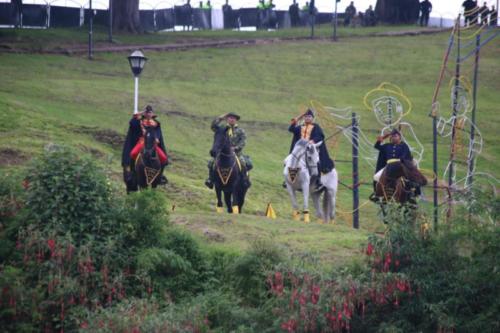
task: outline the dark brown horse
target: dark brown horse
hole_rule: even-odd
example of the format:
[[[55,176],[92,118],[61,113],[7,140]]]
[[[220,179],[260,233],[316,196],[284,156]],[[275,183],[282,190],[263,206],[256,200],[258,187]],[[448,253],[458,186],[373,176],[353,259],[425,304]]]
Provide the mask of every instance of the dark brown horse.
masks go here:
[[[413,163],[412,161],[406,160],[403,160],[387,164],[385,169],[376,185],[376,195],[381,203],[394,202],[402,204],[409,202],[414,202],[415,198],[420,194],[420,187],[427,185],[427,180]]]

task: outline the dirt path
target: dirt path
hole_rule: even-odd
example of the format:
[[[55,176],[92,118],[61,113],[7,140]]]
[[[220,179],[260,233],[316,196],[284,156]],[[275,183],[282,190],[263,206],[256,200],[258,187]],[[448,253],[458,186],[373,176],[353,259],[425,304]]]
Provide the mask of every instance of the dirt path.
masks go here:
[[[225,39],[206,41],[195,41],[185,40],[177,42],[173,44],[133,45],[96,45],[93,50],[94,53],[109,53],[130,52],[139,48],[143,50],[164,51],[174,51],[201,48],[214,48],[239,47],[255,45],[272,44],[299,41],[311,41],[310,37],[283,37],[281,38],[267,38],[245,39]],[[0,44],[0,53],[31,53],[77,55],[88,53],[88,47],[85,43],[77,46],[59,47],[52,49],[36,51],[9,47]],[[424,29],[393,31],[367,34],[365,35],[357,35],[338,38],[341,40],[356,38],[383,37],[412,36],[434,34],[449,30],[437,28],[431,29],[428,28]],[[331,41],[331,38],[315,38],[314,41]]]

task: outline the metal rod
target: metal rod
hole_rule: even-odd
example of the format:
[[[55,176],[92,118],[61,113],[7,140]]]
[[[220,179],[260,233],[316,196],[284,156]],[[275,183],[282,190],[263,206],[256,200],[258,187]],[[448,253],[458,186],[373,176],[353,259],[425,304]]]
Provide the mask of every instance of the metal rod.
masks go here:
[[[89,3],[89,31],[88,50],[88,56],[89,60],[92,60],[93,58],[93,15],[92,4],[92,0],[90,0]]]
[[[434,228],[437,232],[438,226],[438,217],[439,219],[438,211],[439,213],[438,204],[438,181],[437,177],[438,169],[438,165],[437,142],[438,138],[437,131],[437,116],[432,117],[433,137],[433,171],[434,175],[433,186],[433,208]]]
[[[311,33],[310,38],[312,39],[314,38],[314,34],[315,16],[315,11],[314,13],[315,7],[315,0],[311,0],[309,4],[309,10],[311,29]]]
[[[438,226],[439,211],[438,206],[438,181],[437,177],[438,171],[438,157],[437,142],[438,138],[437,131],[437,119],[436,104],[441,84],[449,57],[454,41],[455,32],[460,21],[457,20],[451,33],[448,44],[448,47],[443,58],[443,62],[437,83],[435,89],[432,101],[430,116],[432,117],[433,139],[433,170],[434,174],[433,187],[433,207],[434,229],[437,230]]]
[[[452,128],[451,140],[449,164],[448,187],[449,185],[450,189],[453,185],[454,161],[455,156],[456,126],[456,118],[458,111],[458,91],[460,83],[460,50],[461,46],[460,37],[461,33],[460,26],[459,24],[457,31],[457,51],[455,71],[455,81],[454,86],[455,88],[453,96],[454,100],[453,99]],[[457,20],[460,21],[460,13]]]
[[[135,81],[134,98],[134,114],[137,114],[138,112],[138,99],[139,81],[139,77],[137,76],[134,77]]]
[[[476,53],[474,67],[473,90],[473,102],[471,119],[470,138],[469,152],[468,161],[468,178],[466,184],[472,188],[473,178],[474,162],[473,145],[475,138],[476,111],[477,93],[478,70],[479,64],[479,56],[480,50],[479,46],[481,42],[481,34],[476,35]]]
[[[472,50],[465,56],[461,58],[461,60],[462,62],[469,58],[470,56],[475,55],[476,49],[479,48],[479,49],[481,48],[499,35],[500,35],[500,31],[496,31],[496,32],[488,37],[489,38],[484,39],[482,43],[473,50]]]
[[[333,0],[335,1],[334,20],[334,23],[333,38],[334,41],[337,41],[337,22],[338,24],[337,15],[337,5],[338,1],[337,0]]]
[[[353,194],[353,228],[359,229],[359,190],[358,167],[358,126],[357,122],[356,113],[352,113],[352,160],[353,182],[353,188],[352,186]]]
[[[112,43],[113,41],[113,0],[109,0],[108,19],[108,26],[109,24],[108,31],[108,39],[109,43]]]

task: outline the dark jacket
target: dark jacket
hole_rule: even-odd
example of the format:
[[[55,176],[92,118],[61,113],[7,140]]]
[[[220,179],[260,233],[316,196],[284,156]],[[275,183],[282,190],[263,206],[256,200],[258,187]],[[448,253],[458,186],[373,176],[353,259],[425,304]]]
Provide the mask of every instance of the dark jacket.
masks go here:
[[[320,163],[319,168],[320,172],[324,173],[328,173],[334,168],[334,164],[333,160],[329,156],[328,151],[326,145],[324,141],[325,137],[323,132],[321,128],[318,124],[314,124],[314,127],[311,132],[309,139],[317,143],[323,141],[322,145],[319,148],[319,153]],[[292,123],[289,127],[289,132],[293,133],[292,143],[290,149],[290,153],[291,153],[297,141],[301,139],[301,126]]]
[[[386,166],[389,159],[397,159],[412,160],[413,158],[410,150],[407,144],[403,142],[396,145],[391,143],[383,144],[380,142],[378,140],[374,146],[375,149],[379,150],[379,153],[376,166],[376,172],[377,172]]]

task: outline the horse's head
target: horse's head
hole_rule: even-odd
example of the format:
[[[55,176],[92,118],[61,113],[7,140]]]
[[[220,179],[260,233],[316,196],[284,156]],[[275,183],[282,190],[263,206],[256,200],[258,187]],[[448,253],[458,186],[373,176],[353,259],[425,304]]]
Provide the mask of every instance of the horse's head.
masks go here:
[[[156,150],[155,148],[157,140],[156,133],[153,127],[145,127],[144,140],[143,157],[146,159],[156,158]]]
[[[224,128],[221,128],[215,132],[213,145],[211,151],[212,156],[216,156],[221,153],[227,154],[231,154],[233,151],[229,138]]]
[[[315,143],[310,142],[307,140],[301,139],[296,142],[291,154],[295,163],[299,163],[303,161],[308,169],[311,176],[318,176],[318,170],[317,166],[319,162],[319,147],[323,142]]]
[[[402,166],[405,178],[419,185],[419,186],[423,186],[427,185],[427,179],[418,169],[414,162],[410,160],[401,160],[401,166]]]
[[[306,152],[305,156],[306,160],[306,164],[309,170],[311,176],[317,176],[318,174],[318,170],[317,166],[319,163],[320,158],[319,157],[319,148],[323,142],[321,141],[317,143],[308,142],[306,146]]]

